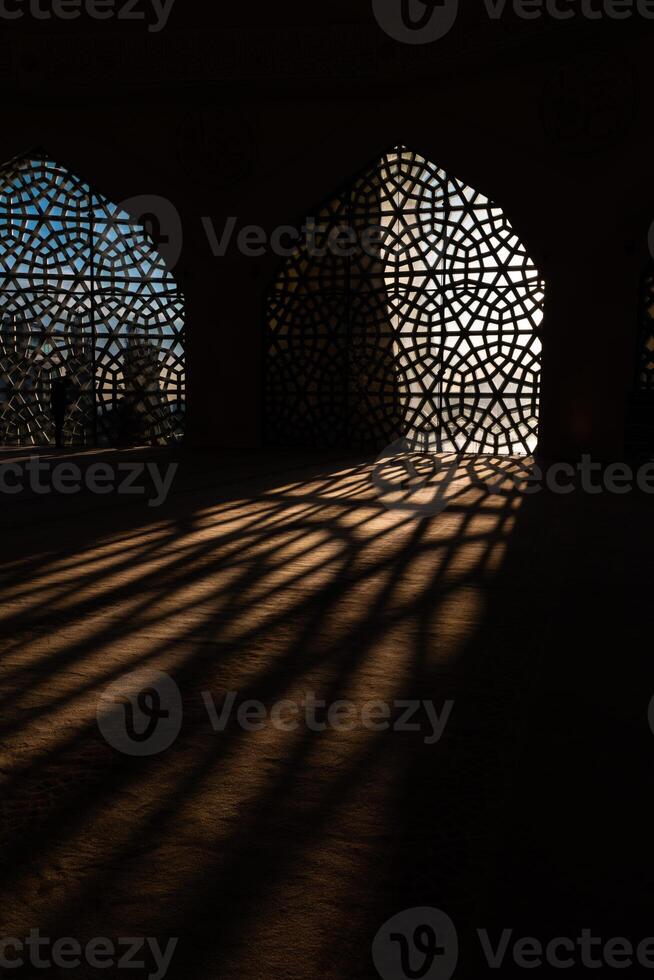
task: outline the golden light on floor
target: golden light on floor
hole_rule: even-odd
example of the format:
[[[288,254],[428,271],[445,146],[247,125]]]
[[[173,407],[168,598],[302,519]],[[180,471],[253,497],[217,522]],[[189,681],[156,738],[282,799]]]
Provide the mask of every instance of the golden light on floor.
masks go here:
[[[102,518],[88,518],[73,549],[67,540],[1,572],[3,641],[0,674],[3,695],[2,790],[18,806],[36,797],[41,803],[29,816],[38,830],[30,857],[0,884],[6,929],[20,936],[38,922],[44,931],[76,908],[82,933],[105,935],[109,918],[118,935],[173,933],[180,917],[192,917],[221,879],[239,907],[239,938],[270,946],[281,916],[299,924],[307,901],[341,921],[349,904],[362,898],[381,840],[393,833],[391,804],[404,767],[395,737],[357,725],[349,732],[280,731],[271,725],[252,733],[232,725],[222,734],[213,732],[201,696],[209,691],[218,706],[230,690],[270,706],[280,700],[301,703],[310,693],[327,702],[350,700],[358,711],[369,702],[428,696],[439,706],[448,698],[448,673],[483,623],[489,586],[499,569],[521,499],[515,488],[489,495],[474,481],[467,461],[455,475],[446,509],[423,518],[380,497],[368,463],[248,494],[246,482],[234,500],[184,500],[184,512],[118,533],[104,531]],[[176,679],[184,697],[185,720],[178,742],[161,758],[126,761],[100,739],[95,717],[99,697],[109,683],[142,665],[165,671]],[[238,882],[252,846],[272,833],[285,847],[266,851],[267,873],[259,890],[243,898]],[[328,943],[318,914],[304,924],[306,966]],[[100,889],[107,903],[99,909],[88,899]]]

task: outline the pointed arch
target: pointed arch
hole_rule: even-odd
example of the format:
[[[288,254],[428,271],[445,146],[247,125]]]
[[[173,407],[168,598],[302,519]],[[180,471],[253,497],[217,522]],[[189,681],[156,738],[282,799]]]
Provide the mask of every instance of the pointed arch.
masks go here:
[[[500,206],[408,148],[397,145],[320,209],[313,233],[308,233],[276,278],[268,302],[266,386],[266,429],[269,443],[291,445],[381,447],[399,436],[408,436],[425,449],[503,455],[527,455],[535,450],[538,436],[544,282]],[[341,248],[343,242],[354,243],[346,256]]]
[[[0,169],[0,444],[33,445],[52,443],[54,432],[50,396],[53,381],[66,377],[72,386],[64,427],[64,442],[70,445],[114,444],[141,442],[163,444],[178,440],[182,436],[185,399],[184,334],[184,298],[142,225],[41,150],[14,159]]]

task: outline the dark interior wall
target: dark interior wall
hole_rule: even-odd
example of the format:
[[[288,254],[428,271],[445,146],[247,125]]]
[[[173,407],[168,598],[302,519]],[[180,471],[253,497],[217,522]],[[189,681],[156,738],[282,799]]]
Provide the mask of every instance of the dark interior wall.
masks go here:
[[[368,3],[315,5],[253,3],[243,14],[203,10],[180,0],[165,31],[152,35],[143,25],[45,24],[2,25],[0,49],[10,79],[0,134],[0,156],[6,159],[38,144],[117,202],[141,194],[169,198],[183,219],[183,252],[175,272],[188,301],[189,440],[194,445],[257,447],[261,441],[263,328],[266,293],[282,260],[268,253],[258,259],[241,255],[233,241],[225,257],[213,257],[202,218],[211,218],[219,235],[228,216],[271,231],[280,224],[300,225],[330,193],[396,141],[405,143],[498,201],[548,280],[541,449],[548,456],[567,457],[585,450],[610,459],[622,453],[626,391],[632,380],[639,280],[647,254],[647,232],[654,215],[648,94],[652,90],[651,31],[642,24],[502,25],[464,14],[450,36],[435,44],[414,48],[391,41],[375,23]]]

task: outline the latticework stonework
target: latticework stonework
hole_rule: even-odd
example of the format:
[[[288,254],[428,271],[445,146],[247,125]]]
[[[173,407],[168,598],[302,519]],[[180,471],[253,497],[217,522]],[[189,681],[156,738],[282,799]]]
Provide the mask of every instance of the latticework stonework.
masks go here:
[[[398,146],[323,207],[279,275],[269,296],[266,377],[266,422],[268,442],[281,445],[381,447],[404,435],[424,450],[528,456],[536,448],[538,435],[544,283],[501,209],[479,193],[411,151]]]
[[[146,442],[161,444],[177,440],[182,436],[185,404],[184,300],[164,262],[144,230],[134,219],[44,154],[35,153],[7,164],[0,172],[0,444],[19,445],[49,444],[54,436],[50,387],[56,378],[68,377],[70,393],[64,427],[64,443],[75,445]]]

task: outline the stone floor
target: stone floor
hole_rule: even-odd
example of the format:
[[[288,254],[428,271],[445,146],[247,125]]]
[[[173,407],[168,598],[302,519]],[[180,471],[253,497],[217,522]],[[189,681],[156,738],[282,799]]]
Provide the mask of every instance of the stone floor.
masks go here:
[[[164,504],[151,508],[152,480],[143,494],[0,493],[1,564],[0,733],[0,936],[27,936],[34,927],[48,937],[180,937],[168,976],[196,980],[300,980],[373,978],[370,945],[381,924],[400,910],[429,905],[446,911],[458,927],[461,957],[456,977],[484,977],[474,930],[479,928],[540,937],[577,936],[580,929],[638,940],[651,934],[653,743],[646,712],[654,690],[651,636],[654,526],[651,498],[643,495],[522,495],[511,480],[491,482],[486,464],[458,469],[449,485],[438,476],[415,494],[397,491],[368,460],[314,455],[135,450],[81,454],[40,451],[42,461],[79,465],[180,464]],[[284,730],[270,722],[251,732],[233,722],[214,732],[205,703],[209,694],[218,707],[229,692],[264,703],[348,700],[360,711],[368,702],[420,699],[454,707],[441,740],[431,745],[424,714],[418,731],[371,730],[359,714],[351,731]],[[179,736],[167,750],[145,757],[124,755],[105,740],[97,724],[98,704],[107,687],[137,669],[168,672],[182,692],[183,720]],[[81,967],[55,976],[145,976],[147,970]],[[28,453],[4,450],[0,462],[25,464]]]

